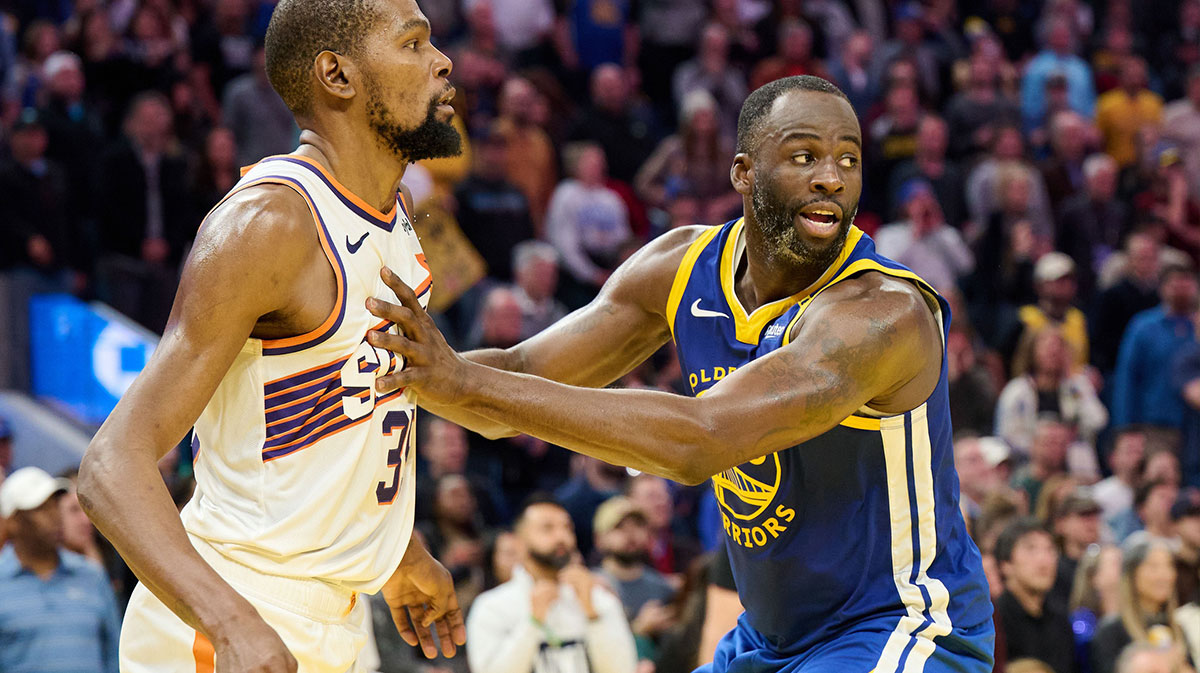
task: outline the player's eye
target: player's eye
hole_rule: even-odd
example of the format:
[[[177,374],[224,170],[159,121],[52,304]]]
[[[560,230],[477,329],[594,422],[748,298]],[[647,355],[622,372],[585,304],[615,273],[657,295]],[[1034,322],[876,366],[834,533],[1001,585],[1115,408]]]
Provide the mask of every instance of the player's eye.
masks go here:
[[[815,161],[815,157],[811,153],[805,152],[800,152],[793,155],[793,160],[800,164],[809,164]]]
[[[852,155],[848,155],[841,158],[839,163],[845,168],[849,169],[853,168],[857,166],[859,162],[858,158]]]
[[[413,49],[415,52],[419,47],[420,40],[412,40],[404,45],[405,48]]]

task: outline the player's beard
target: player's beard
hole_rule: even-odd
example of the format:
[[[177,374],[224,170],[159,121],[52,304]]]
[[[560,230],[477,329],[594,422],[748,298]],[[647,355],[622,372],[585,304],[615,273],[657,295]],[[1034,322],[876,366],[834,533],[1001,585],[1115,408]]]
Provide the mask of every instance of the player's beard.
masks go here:
[[[461,153],[462,141],[458,132],[449,121],[444,122],[436,118],[439,96],[431,99],[425,119],[416,127],[406,128],[397,122],[390,109],[384,102],[377,86],[372,82],[367,85],[367,99],[366,108],[370,126],[377,136],[380,144],[408,162],[414,162],[426,159],[457,156]]]
[[[766,253],[772,261],[798,262],[810,268],[827,268],[840,254],[857,210],[857,203],[843,210],[843,214],[837,234],[826,242],[814,244],[800,235],[796,223],[798,215],[810,202],[828,199],[812,199],[794,204],[787,204],[779,191],[775,181],[765,176],[756,178],[751,190],[751,205],[755,221],[766,245]]]
[[[573,556],[572,550],[562,548],[558,548],[546,552],[542,552],[530,549],[528,553],[531,560],[548,570],[559,571],[566,567],[570,562]]]

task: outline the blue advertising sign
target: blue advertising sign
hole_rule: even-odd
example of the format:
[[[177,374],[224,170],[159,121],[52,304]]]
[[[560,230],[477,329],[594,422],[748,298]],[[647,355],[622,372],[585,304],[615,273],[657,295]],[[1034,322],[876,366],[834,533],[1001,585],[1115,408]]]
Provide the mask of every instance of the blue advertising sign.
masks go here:
[[[144,368],[158,341],[155,335],[102,303],[84,303],[69,294],[37,295],[30,302],[31,371],[34,395],[54,399],[86,422],[96,424],[102,423],[140,371]]]

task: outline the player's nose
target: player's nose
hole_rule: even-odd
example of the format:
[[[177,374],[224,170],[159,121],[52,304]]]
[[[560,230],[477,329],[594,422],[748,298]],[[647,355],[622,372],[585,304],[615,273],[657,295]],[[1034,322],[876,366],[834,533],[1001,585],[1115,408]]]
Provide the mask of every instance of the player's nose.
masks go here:
[[[434,46],[435,56],[432,65],[434,76],[438,78],[448,78],[453,68],[453,63],[451,59],[439,49]]]
[[[820,162],[817,170],[810,181],[810,189],[815,192],[823,194],[841,194],[845,189],[845,185],[832,158],[828,157]]]

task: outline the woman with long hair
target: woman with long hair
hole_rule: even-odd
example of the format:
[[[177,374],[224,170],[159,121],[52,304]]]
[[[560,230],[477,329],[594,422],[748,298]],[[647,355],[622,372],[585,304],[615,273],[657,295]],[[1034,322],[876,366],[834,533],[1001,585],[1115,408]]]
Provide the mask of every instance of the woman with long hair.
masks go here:
[[[1120,548],[1114,545],[1097,545],[1090,546],[1079,562],[1072,586],[1069,603],[1070,617],[1076,648],[1076,660],[1079,664],[1079,673],[1091,673],[1090,648],[1100,621],[1118,613],[1118,596],[1121,572],[1122,554]]]
[[[1170,543],[1160,538],[1140,536],[1124,546],[1120,580],[1118,586],[1118,612],[1102,621],[1092,642],[1091,653],[1092,673],[1112,673],[1119,653],[1130,643],[1144,643],[1174,649],[1183,662],[1185,655],[1183,634],[1173,616],[1179,604],[1175,592],[1176,572]]]

